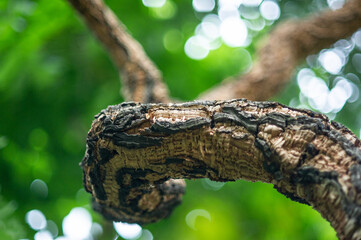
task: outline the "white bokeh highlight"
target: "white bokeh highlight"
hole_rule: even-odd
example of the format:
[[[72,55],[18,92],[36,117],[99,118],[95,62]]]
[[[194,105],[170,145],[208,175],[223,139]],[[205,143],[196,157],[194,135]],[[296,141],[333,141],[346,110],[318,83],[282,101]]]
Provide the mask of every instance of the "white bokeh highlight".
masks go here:
[[[218,16],[214,14],[207,14],[203,19],[200,25],[199,25],[201,29],[202,33],[206,37],[210,40],[214,40],[220,37],[220,28],[221,22]]]
[[[352,38],[355,43],[357,47],[361,49],[361,30],[359,30],[353,34]]]
[[[258,19],[260,16],[260,12],[258,7],[252,7],[242,6],[240,9],[240,13],[243,18],[248,19]]]
[[[345,0],[327,0],[328,5],[330,9],[335,10],[342,8],[345,2]]]
[[[34,235],[34,240],[53,240],[52,234],[48,231],[47,230],[43,230],[38,232]]]
[[[161,7],[165,4],[166,0],[142,0],[143,4],[148,7],[157,8]]]
[[[229,6],[234,6],[232,7],[238,8],[242,2],[242,0],[218,0],[218,4],[220,7]]]
[[[122,238],[127,239],[134,239],[140,237],[140,236],[142,233],[142,227],[137,224],[131,224],[120,222],[113,222],[114,229],[116,230],[116,231]]]
[[[245,46],[248,34],[248,30],[246,25],[245,22],[238,17],[232,17],[224,20],[221,24],[220,28],[220,32],[222,39],[225,43],[226,44],[231,47],[238,47]]]
[[[75,208],[74,207],[66,217],[64,217],[62,224],[63,232],[65,237],[71,239],[83,239],[87,238],[90,234],[90,232],[92,225],[92,218],[90,214],[86,209],[79,207]]]
[[[209,12],[213,10],[215,6],[215,1],[213,0],[193,0],[192,3],[194,9],[199,12]]]
[[[186,42],[184,49],[187,56],[195,60],[200,60],[206,58],[209,53],[209,45],[208,40],[200,36],[192,36],[194,37],[190,37]]]
[[[40,210],[35,209],[26,213],[25,218],[26,221],[33,230],[40,230],[45,228],[47,223],[46,219],[44,215]]]
[[[261,5],[260,6],[260,12],[263,18],[267,20],[273,21],[278,19],[280,16],[281,11],[280,10],[279,6],[276,2],[272,1],[263,1]]]
[[[242,4],[246,6],[257,6],[263,1],[261,0],[242,0]]]
[[[352,82],[343,77],[336,77],[334,80],[334,86],[330,89],[322,79],[316,76],[314,72],[310,69],[307,68],[300,70],[297,76],[297,81],[301,91],[302,96],[306,97],[308,102],[311,107],[324,113],[336,113],[340,111],[344,106],[346,102],[352,102],[359,98],[359,91],[357,86]],[[301,103],[303,98],[301,96]]]
[[[336,49],[330,49],[332,50],[328,50],[321,52],[318,59],[322,67],[328,72],[332,74],[337,74],[340,72],[346,61],[345,56],[343,52]]]
[[[227,19],[228,18],[235,18],[239,17],[239,12],[237,7],[232,5],[223,5],[225,6],[221,6],[218,10],[218,15],[219,17],[222,21]]]

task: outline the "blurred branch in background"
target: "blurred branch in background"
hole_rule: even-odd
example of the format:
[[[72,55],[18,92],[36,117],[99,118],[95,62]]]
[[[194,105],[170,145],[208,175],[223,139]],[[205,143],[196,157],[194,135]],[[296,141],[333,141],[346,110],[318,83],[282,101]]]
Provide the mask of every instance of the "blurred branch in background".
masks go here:
[[[244,76],[239,82],[226,83],[204,95],[203,99],[226,99],[244,97],[254,100],[266,100],[275,95],[290,78],[292,73],[301,60],[342,38],[350,36],[361,26],[361,2],[355,0],[347,2],[344,7],[336,11],[326,11],[318,16],[299,21],[289,21],[282,24],[273,31],[264,47],[259,51],[259,59],[249,73]],[[124,75],[127,98],[137,101],[152,102],[156,100],[157,87],[154,80],[147,77],[154,70],[159,71],[152,65],[152,69],[138,68],[144,62],[151,63],[139,44],[127,34],[115,16],[101,0],[69,0],[84,18],[89,26],[108,49],[117,65],[123,71]],[[95,187],[90,187],[86,184],[87,190],[92,193],[96,200],[95,208],[108,218],[113,215],[108,212],[117,212],[114,204],[107,205],[103,208],[101,204],[103,200],[108,200],[113,203],[115,199],[108,197],[103,188],[104,184],[98,181],[98,177],[86,177],[85,176],[86,181],[95,182]],[[352,221],[351,217],[341,221],[344,226],[339,228],[338,218],[333,222],[330,218],[324,217],[330,221],[337,231],[340,238],[344,238],[353,233],[357,227],[345,227],[347,222]],[[87,140],[88,147],[85,159],[98,150],[92,150],[91,146],[96,146],[92,137]],[[170,214],[156,204],[152,209],[156,209],[156,217],[160,214],[168,216]],[[122,216],[129,214],[133,217],[133,212],[126,208],[126,213],[121,212],[120,217],[109,218],[115,220],[128,220]],[[145,188],[138,194],[131,192],[137,196],[144,194],[146,201],[152,202],[152,199],[148,200],[149,188]],[[111,169],[106,170],[108,176],[110,172],[125,169],[126,164],[119,169],[114,168],[115,165],[111,165]],[[119,202],[127,202],[128,196],[124,191],[121,196],[116,194],[116,198],[125,198]],[[104,168],[100,160],[94,168],[94,172]],[[129,221],[141,223],[147,222],[141,214],[139,219]],[[127,112],[131,119],[138,118],[137,114]],[[152,212],[149,222],[155,222]],[[312,206],[317,206],[321,200],[317,200]],[[175,198],[178,204],[180,198],[177,194]],[[86,170],[84,174],[88,172],[98,176],[90,170]],[[109,160],[111,156],[107,153],[105,158]],[[158,76],[155,80],[161,84]],[[113,182],[109,188],[116,186]],[[170,198],[170,202],[174,205],[174,201]],[[123,124],[129,124],[129,119]],[[352,210],[352,217],[356,211]],[[115,127],[119,133],[120,128]],[[276,187],[278,183],[272,182]],[[159,206],[167,206],[163,203]],[[157,182],[153,181],[151,186]],[[100,127],[95,123],[96,128]],[[130,50],[134,50],[130,55]],[[352,233],[348,231],[352,228]],[[179,194],[184,193],[180,190]],[[128,200],[133,204],[135,202]],[[192,145],[189,141],[188,145]]]
[[[357,29],[361,27],[361,1],[357,0],[352,0],[345,3],[343,7],[337,10],[328,10],[318,15],[307,18],[303,20],[290,20],[280,24],[270,34],[265,45],[260,50],[258,54],[258,59],[250,71],[244,76],[229,78],[219,85],[200,95],[199,99],[210,100],[223,100],[243,97],[252,100],[268,100],[282,90],[286,83],[288,83],[296,66],[308,56],[328,47],[337,40],[351,36]]]
[[[89,194],[85,192],[81,180],[81,171],[78,164],[84,155],[86,135],[94,115],[107,105],[116,104],[124,99],[119,94],[120,84],[118,66],[109,57],[115,50],[103,48],[86,27],[68,2],[63,0],[2,0],[0,4],[0,201],[0,239],[53,239],[85,238],[94,239],[158,239],[291,239],[299,240],[335,239],[336,235],[329,223],[310,207],[290,201],[273,189],[271,184],[253,183],[242,181],[226,184],[205,179],[187,182],[189,194],[184,196],[182,205],[168,219],[142,228],[138,225],[107,222],[98,214],[91,210]],[[280,1],[266,0],[138,0],[106,0],[107,4],[127,27],[127,31],[138,41],[160,69],[173,97],[186,101],[194,99],[202,92],[226,78],[249,70],[253,61],[257,62],[256,50],[272,29],[288,19],[305,18],[310,12],[316,14],[327,9],[340,9],[346,0],[306,0],[302,1],[284,0]],[[317,110],[344,124],[358,135],[361,125],[361,103],[360,98],[361,80],[361,29],[347,39],[341,39],[328,49],[307,57],[305,64],[300,65],[287,86],[287,91],[281,91],[273,100],[293,107]],[[133,88],[132,92],[128,92],[128,99],[138,95],[138,101],[150,101],[143,98],[144,88]],[[144,81],[144,75],[130,76],[134,80]],[[118,35],[109,38],[117,47]],[[99,14],[99,24],[107,19]],[[112,20],[109,28],[120,23]],[[129,57],[123,52],[117,52],[119,56]],[[281,223],[284,231],[278,231]],[[133,54],[131,61],[136,62]]]
[[[107,49],[109,53],[113,58],[115,64],[122,74],[123,85],[123,92],[125,100],[130,100],[140,102],[169,102],[168,90],[163,83],[161,73],[150,59],[149,59],[141,45],[126,32],[125,26],[121,23],[113,12],[106,6],[102,0],[68,0],[85,20],[89,27],[104,45]]]

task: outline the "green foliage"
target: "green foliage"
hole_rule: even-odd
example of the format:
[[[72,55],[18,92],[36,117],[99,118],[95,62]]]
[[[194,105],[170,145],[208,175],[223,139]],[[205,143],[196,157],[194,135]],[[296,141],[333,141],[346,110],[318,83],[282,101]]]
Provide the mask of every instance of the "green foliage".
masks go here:
[[[94,115],[107,106],[123,102],[119,92],[121,88],[117,71],[103,48],[65,0],[1,0],[0,5],[0,181],[2,188],[0,199],[0,239],[32,238],[35,233],[25,222],[25,214],[32,209],[39,209],[58,226],[60,236],[62,220],[72,208],[81,206],[90,210],[90,196],[83,190],[81,171],[79,165],[85,150],[85,139]],[[147,226],[156,239],[335,239],[335,233],[326,221],[310,207],[292,202],[276,192],[270,185],[240,181],[228,184],[216,191],[204,180],[188,182],[187,193],[182,204],[169,219]],[[248,48],[232,48],[224,45],[201,61],[190,60],[185,54],[183,49],[185,42],[192,34],[203,15],[194,12],[190,1],[169,0],[165,9],[151,9],[144,6],[141,1],[127,0],[109,0],[107,2],[162,71],[173,97],[182,100],[192,100],[202,92],[225,78],[248,70],[255,56],[256,47],[271,27],[260,32]],[[354,118],[354,112],[360,108],[358,103],[344,108],[335,118],[355,130],[359,129],[358,117]],[[275,99],[287,104],[300,93],[297,84],[294,80],[283,93]],[[114,239],[115,231],[98,214],[91,211],[95,222],[101,222],[104,230],[100,239]],[[203,215],[196,217],[192,226],[186,223],[186,217],[193,209],[201,209],[209,213],[210,218]],[[36,178],[46,182],[48,190],[47,195],[30,187]],[[299,16],[305,15],[309,10],[308,0],[305,5],[297,4]],[[281,9],[296,9],[289,5],[291,1],[281,1]]]
[[[25,231],[24,228],[23,224],[14,216],[14,214],[18,207],[14,200],[10,202],[6,202],[0,194],[0,238],[3,239],[18,239],[24,236]]]

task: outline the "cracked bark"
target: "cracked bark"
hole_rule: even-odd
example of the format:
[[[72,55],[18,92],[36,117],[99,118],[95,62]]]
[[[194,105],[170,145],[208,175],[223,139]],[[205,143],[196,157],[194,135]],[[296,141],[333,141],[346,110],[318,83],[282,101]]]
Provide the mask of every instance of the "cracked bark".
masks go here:
[[[216,181],[233,181],[240,179],[272,183],[278,191],[293,200],[310,205],[322,214],[332,225],[340,239],[361,239],[361,163],[360,140],[350,131],[338,123],[329,120],[326,116],[306,110],[298,110],[273,102],[255,102],[242,100],[193,102],[178,104],[140,104],[131,102],[109,107],[96,116],[87,139],[87,151],[82,163],[84,175],[84,186],[95,198],[93,207],[109,219],[143,224],[156,221],[168,216],[181,199],[184,189],[183,183],[176,180],[166,181],[171,178],[209,178]]]
[[[103,44],[107,48],[108,52],[112,57],[121,74],[124,99],[128,101],[131,100],[141,102],[169,102],[168,90],[162,81],[162,77],[160,72],[153,62],[149,59],[141,45],[126,32],[125,26],[121,23],[113,12],[106,6],[102,0],[68,0],[83,18],[89,27]]]
[[[240,179],[272,183],[278,191],[295,201],[311,205],[334,227],[340,239],[361,239],[361,166],[360,141],[349,130],[319,114],[310,111],[293,109],[276,103],[233,100],[225,102],[196,102],[180,104],[149,104],[125,103],[110,107],[97,115],[87,138],[87,151],[82,162],[84,186],[94,196],[93,207],[109,219],[143,224],[157,221],[169,215],[174,207],[180,202],[186,186],[180,178],[209,178],[216,181],[233,181]],[[238,82],[227,83],[206,94],[202,98],[233,98],[241,96],[259,100],[264,100],[274,95],[286,82],[299,61],[307,55],[318,51],[339,39],[349,36],[360,26],[361,2],[353,0],[346,3],[345,8],[301,21],[293,21],[282,24],[272,32],[265,47],[261,50],[259,60],[252,70]],[[108,50],[122,74],[125,99],[143,102],[169,102],[168,92],[161,80],[161,74],[144,52],[143,48],[126,32],[125,28],[101,0],[68,0],[83,17],[89,26]]]
[[[200,95],[199,99],[210,100],[223,100],[242,97],[251,100],[256,100],[260,101],[267,100],[279,93],[291,78],[292,73],[297,66],[302,61],[309,55],[316,53],[336,42],[337,40],[351,36],[357,29],[361,27],[361,1],[357,0],[351,0],[346,2],[343,8],[335,11],[326,11],[318,15],[301,20],[291,20],[282,23],[271,32],[265,45],[257,54],[258,58],[255,64],[249,72],[243,76],[230,78],[224,81],[220,85],[213,88]]]

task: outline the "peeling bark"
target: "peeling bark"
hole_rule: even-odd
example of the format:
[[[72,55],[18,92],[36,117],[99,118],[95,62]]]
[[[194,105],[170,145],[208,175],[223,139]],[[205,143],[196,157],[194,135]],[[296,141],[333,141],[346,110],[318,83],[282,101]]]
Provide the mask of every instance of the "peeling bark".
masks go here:
[[[130,102],[108,107],[96,116],[88,135],[86,153],[81,165],[84,173],[84,186],[94,197],[94,208],[109,219],[143,224],[157,221],[169,215],[174,207],[180,203],[184,188],[183,181],[169,179],[181,179],[209,178],[215,181],[234,181],[240,179],[272,183],[278,191],[293,200],[310,205],[332,224],[340,239],[361,239],[361,163],[360,140],[350,131],[338,123],[329,120],[326,116],[307,110],[298,110],[273,102],[255,102],[242,100],[192,102],[180,104],[141,104]]]
[[[252,100],[256,100],[260,101],[267,100],[279,93],[289,81],[294,70],[307,56],[318,52],[336,42],[337,40],[351,36],[357,29],[361,27],[361,1],[357,0],[350,0],[345,3],[344,8],[334,11],[330,10],[303,20],[291,20],[282,23],[271,32],[264,47],[260,49],[257,60],[251,71],[243,76],[226,79],[224,82],[200,95],[199,99],[212,100],[224,100],[243,97]]]
[[[104,45],[113,59],[121,74],[124,98],[128,101],[132,100],[145,103],[152,102],[169,102],[168,89],[162,81],[162,77],[160,72],[151,60],[149,59],[141,45],[126,32],[125,26],[121,23],[113,12],[106,6],[102,0],[68,0],[84,19],[89,27]]]

